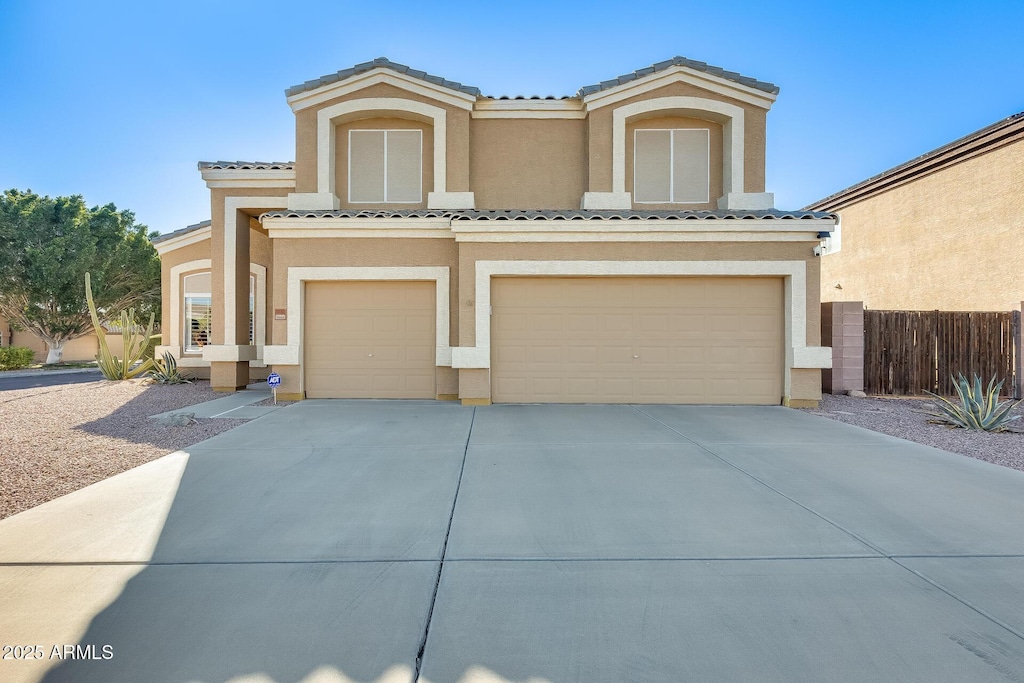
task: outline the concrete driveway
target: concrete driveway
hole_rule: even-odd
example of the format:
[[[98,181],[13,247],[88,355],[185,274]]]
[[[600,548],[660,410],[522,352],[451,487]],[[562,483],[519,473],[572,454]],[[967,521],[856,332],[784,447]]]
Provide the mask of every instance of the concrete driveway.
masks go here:
[[[662,406],[497,406],[470,408],[442,402],[310,401],[292,406],[177,453],[0,523],[0,630],[4,645],[39,646],[39,660],[0,660],[0,679],[63,681],[341,681],[523,682],[804,680],[1024,681],[1024,474],[783,408]]]

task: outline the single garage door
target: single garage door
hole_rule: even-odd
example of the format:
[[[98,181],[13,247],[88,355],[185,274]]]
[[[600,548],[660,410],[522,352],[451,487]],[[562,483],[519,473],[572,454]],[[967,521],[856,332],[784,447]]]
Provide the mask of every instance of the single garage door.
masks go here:
[[[779,404],[782,396],[784,320],[783,309],[783,282],[781,278],[699,277],[545,278],[497,278],[492,281],[492,400],[496,402],[611,402],[741,404]]]
[[[307,398],[435,398],[435,284],[431,282],[409,281],[332,281],[328,282],[307,282],[305,286],[304,343],[305,390]]]

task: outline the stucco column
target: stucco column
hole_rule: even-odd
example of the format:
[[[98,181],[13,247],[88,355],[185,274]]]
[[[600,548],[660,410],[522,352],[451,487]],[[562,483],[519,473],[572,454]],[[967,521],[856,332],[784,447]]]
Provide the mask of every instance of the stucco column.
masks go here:
[[[255,347],[249,344],[249,299],[250,279],[249,216],[236,208],[229,206],[225,208],[223,246],[220,254],[214,254],[213,268],[222,268],[221,289],[214,291],[214,313],[219,324],[215,324],[215,346],[204,349],[204,358],[211,360],[211,386],[214,391],[230,392],[245,388],[249,380],[249,360],[255,357]]]

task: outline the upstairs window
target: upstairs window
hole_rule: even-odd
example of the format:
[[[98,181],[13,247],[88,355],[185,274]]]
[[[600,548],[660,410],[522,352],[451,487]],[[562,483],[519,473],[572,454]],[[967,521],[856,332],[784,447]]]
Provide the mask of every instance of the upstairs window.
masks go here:
[[[689,203],[702,204],[710,201],[710,131],[706,129],[637,129],[634,135],[634,202],[659,204],[674,203]]]
[[[349,135],[349,164],[348,171],[350,203],[420,203],[422,199],[422,130],[350,130]]]

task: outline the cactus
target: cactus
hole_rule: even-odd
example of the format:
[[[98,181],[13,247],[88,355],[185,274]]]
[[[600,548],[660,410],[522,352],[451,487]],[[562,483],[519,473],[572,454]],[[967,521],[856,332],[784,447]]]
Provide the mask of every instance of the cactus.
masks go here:
[[[1019,401],[998,402],[999,393],[1004,381],[996,382],[993,376],[984,391],[981,378],[975,374],[970,383],[961,373],[954,382],[959,399],[959,404],[931,392],[925,392],[937,399],[936,407],[938,412],[926,412],[934,418],[933,422],[942,423],[961,428],[995,432],[1005,431],[1011,422],[1020,418],[1020,416],[1011,416],[1010,411]]]
[[[120,312],[120,326],[123,340],[124,358],[122,359],[112,354],[107,345],[91,290],[90,274],[86,272],[85,277],[87,302],[99,343],[99,350],[96,357],[97,363],[104,377],[109,380],[120,380],[136,378],[150,371],[153,367],[154,360],[144,358],[147,347],[150,343],[155,317],[152,313],[144,334],[139,333],[134,308]]]

